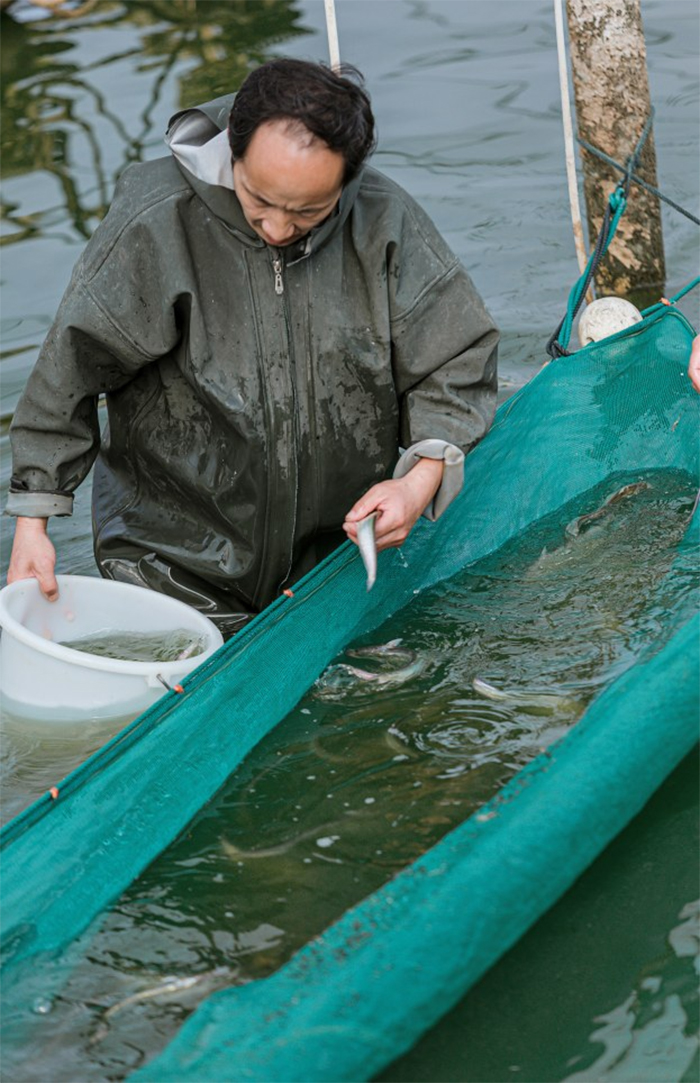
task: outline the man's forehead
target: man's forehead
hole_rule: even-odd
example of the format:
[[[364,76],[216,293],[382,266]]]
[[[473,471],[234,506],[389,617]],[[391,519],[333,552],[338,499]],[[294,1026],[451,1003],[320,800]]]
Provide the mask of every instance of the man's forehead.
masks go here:
[[[294,212],[317,209],[321,209],[338,196],[338,189],[333,190],[326,198],[310,197],[310,201],[299,200],[286,204],[278,201],[273,191],[266,192],[248,181],[247,177],[243,175],[242,181],[245,188],[253,197],[282,210]]]
[[[290,129],[285,122],[268,122],[256,130],[243,158],[236,163],[244,185],[252,195],[284,209],[295,210],[322,207],[337,198],[342,185],[345,164],[342,154],[331,150],[322,140],[314,138],[309,142],[305,138],[299,139],[297,129]]]

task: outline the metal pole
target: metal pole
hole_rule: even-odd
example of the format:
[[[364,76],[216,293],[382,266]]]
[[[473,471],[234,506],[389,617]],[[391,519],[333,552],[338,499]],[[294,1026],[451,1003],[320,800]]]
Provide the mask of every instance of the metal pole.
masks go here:
[[[587,258],[579,199],[571,107],[569,91],[567,58],[564,28],[563,0],[554,0],[554,7],[562,112],[562,118],[564,134],[566,168],[574,239],[580,274],[584,273],[587,263]]]
[[[651,109],[645,42],[639,0],[567,0],[568,29],[577,120],[579,136],[623,164],[635,148]],[[619,224],[616,236],[596,277],[597,292],[627,296],[643,305],[657,299],[664,286],[665,271],[659,199],[640,187],[632,186],[628,207]],[[583,149],[584,187],[590,243],[598,233],[609,195],[621,175],[610,166]],[[649,135],[636,172],[646,181],[657,187],[653,134]]]
[[[340,54],[335,5],[334,0],[324,0],[328,42],[330,64],[332,69],[337,72],[340,66]]]

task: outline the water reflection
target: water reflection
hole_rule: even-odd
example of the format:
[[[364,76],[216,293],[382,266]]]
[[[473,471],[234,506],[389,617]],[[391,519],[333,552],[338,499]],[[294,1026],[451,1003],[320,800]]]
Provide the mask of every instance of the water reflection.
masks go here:
[[[64,723],[28,719],[14,716],[0,699],[0,789],[2,793],[2,802],[0,806],[0,822],[5,822],[19,813],[28,803],[60,785],[64,778],[93,752],[100,748],[133,720],[134,715],[103,720],[88,719],[82,722]]]
[[[3,12],[0,44],[2,107],[2,172],[4,180],[34,171],[46,172],[57,180],[65,214],[78,234],[86,239],[106,212],[115,181],[125,166],[144,157],[154,125],[154,114],[169,75],[177,70],[177,101],[182,107],[235,89],[250,70],[264,60],[271,45],[303,33],[294,0],[141,0],[124,3],[117,0],[102,0],[97,7],[81,6],[82,17],[67,22],[65,14],[15,4]],[[102,76],[104,68],[131,60],[148,85],[140,90],[142,106],[137,125],[128,124],[120,108],[120,99],[105,92]],[[38,234],[47,223],[44,215],[23,212],[19,202],[8,199],[2,205],[2,219],[12,227],[2,237],[3,243],[17,243]],[[84,46],[73,33],[78,25],[85,31]],[[125,49],[125,37],[117,32],[127,28],[131,31]],[[90,61],[83,56],[83,49],[90,48]]]
[[[692,1078],[688,1073],[697,1057],[700,1044],[694,1018],[697,1014],[696,996],[678,983],[679,960],[690,962],[696,974],[700,973],[700,900],[693,900],[683,907],[678,916],[680,923],[670,930],[667,941],[672,951],[649,962],[632,992],[611,1010],[596,1017],[594,1022],[600,1025],[591,1033],[589,1041],[594,1048],[602,1050],[588,1066],[566,1076],[563,1083],[625,1083],[629,1080],[654,1082],[658,1080]]]

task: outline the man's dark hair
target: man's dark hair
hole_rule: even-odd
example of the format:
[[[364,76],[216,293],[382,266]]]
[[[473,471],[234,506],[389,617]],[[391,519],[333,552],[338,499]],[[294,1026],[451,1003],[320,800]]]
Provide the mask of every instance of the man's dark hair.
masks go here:
[[[365,90],[361,73],[351,65],[344,65],[336,72],[320,64],[291,58],[279,58],[263,64],[248,75],[235,97],[228,121],[228,138],[234,160],[243,159],[254,133],[261,124],[276,120],[289,120],[302,126],[334,151],[342,154],[345,161],[345,184],[354,178],[375,147],[375,124],[369,97]]]

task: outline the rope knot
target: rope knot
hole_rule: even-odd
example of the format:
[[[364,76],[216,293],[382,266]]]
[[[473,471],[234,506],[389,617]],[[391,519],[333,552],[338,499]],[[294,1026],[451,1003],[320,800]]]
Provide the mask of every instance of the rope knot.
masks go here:
[[[609,205],[613,213],[617,212],[621,207],[624,211],[627,201],[627,193],[625,184],[621,181],[609,196]]]

